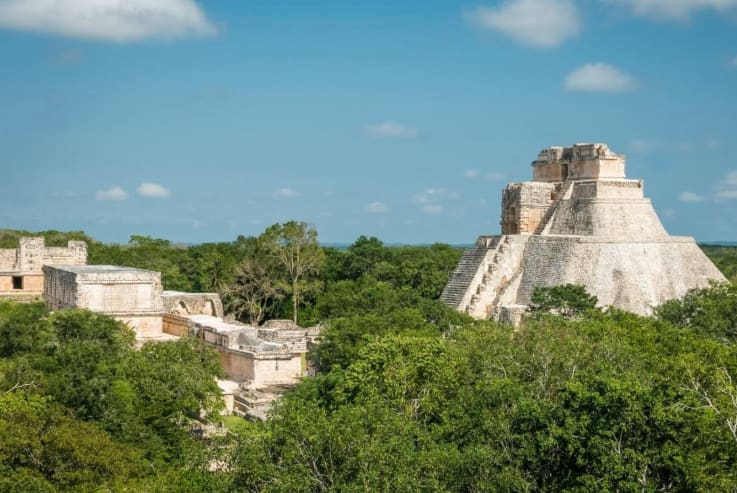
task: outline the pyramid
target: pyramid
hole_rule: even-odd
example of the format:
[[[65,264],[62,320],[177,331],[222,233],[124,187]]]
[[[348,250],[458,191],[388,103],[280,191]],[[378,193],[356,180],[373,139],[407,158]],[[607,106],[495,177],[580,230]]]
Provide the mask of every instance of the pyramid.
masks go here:
[[[516,324],[526,310],[535,287],[550,287],[570,283],[581,285],[598,298],[600,306],[610,306],[649,316],[657,306],[668,300],[682,297],[689,289],[707,286],[711,280],[724,281],[724,277],[698,246],[693,238],[669,236],[648,199],[644,197],[642,180],[627,179],[625,175],[625,157],[611,151],[606,144],[577,144],[570,147],[553,147],[543,150],[532,164],[533,181],[507,184],[502,195],[501,235],[479,237],[473,247],[465,251],[441,296],[441,301],[478,319],[491,319]]]

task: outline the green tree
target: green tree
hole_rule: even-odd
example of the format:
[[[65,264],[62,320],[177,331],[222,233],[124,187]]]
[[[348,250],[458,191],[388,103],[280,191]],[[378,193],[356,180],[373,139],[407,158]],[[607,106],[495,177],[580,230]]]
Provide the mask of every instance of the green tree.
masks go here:
[[[275,224],[270,227],[261,235],[260,239],[267,250],[277,261],[285,271],[286,281],[284,285],[285,290],[292,296],[292,317],[295,324],[297,323],[298,307],[303,298],[310,293],[316,292],[321,285],[315,276],[322,270],[324,262],[324,253],[319,247],[317,239],[317,232],[313,226],[303,222],[291,221],[283,224]]]
[[[597,296],[589,295],[583,286],[572,284],[563,285],[551,287],[536,287],[533,292],[529,309],[534,314],[553,313],[569,319],[581,317],[586,312],[595,308],[598,301]]]
[[[260,325],[268,312],[274,309],[276,303],[285,297],[284,283],[280,278],[281,271],[277,261],[264,246],[262,240],[255,238],[249,238],[249,253],[234,267],[235,273],[231,281],[220,287],[224,297],[225,308],[237,318],[246,317],[251,324]]]
[[[65,409],[48,398],[29,394],[22,390],[0,393],[0,470],[0,490],[21,492],[68,491],[91,492],[116,488],[117,484],[128,483],[145,473],[144,464],[140,455],[132,447],[117,443],[97,425],[75,420]]]
[[[679,326],[693,328],[699,332],[721,340],[733,342],[737,341],[737,283],[718,283],[706,288],[691,289],[682,299],[668,301],[656,309],[656,316]]]
[[[123,405],[126,409],[117,416],[118,420],[114,421],[115,416],[107,416],[112,430],[117,430],[127,442],[146,441],[149,457],[168,460],[181,458],[187,452],[186,448],[188,443],[187,424],[194,420],[209,420],[221,410],[223,402],[215,377],[222,376],[222,371],[216,351],[201,341],[190,337],[186,337],[173,341],[145,344],[140,350],[129,353],[119,370],[122,378],[115,390],[120,410]]]

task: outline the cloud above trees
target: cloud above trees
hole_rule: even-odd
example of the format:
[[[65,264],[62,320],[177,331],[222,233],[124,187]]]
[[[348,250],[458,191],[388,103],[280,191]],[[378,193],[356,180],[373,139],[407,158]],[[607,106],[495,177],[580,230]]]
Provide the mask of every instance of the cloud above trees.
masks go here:
[[[217,33],[218,29],[207,17],[203,9],[194,0],[0,0],[0,28],[6,28],[106,42],[131,43],[152,39],[174,39],[188,37],[210,36]]]

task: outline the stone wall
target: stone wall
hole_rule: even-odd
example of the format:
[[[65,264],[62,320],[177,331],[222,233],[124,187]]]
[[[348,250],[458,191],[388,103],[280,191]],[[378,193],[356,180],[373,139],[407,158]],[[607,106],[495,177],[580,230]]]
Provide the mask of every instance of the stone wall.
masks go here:
[[[147,316],[118,314],[113,318],[124,323],[133,330],[135,331],[136,337],[139,341],[149,339],[159,339],[163,333],[163,322],[161,314]]]
[[[573,183],[573,188],[571,194],[571,199],[600,199],[635,200],[644,198],[643,189],[643,182],[640,180],[618,179],[616,180],[597,180],[577,181]]]
[[[137,338],[142,339],[156,338],[162,335],[162,321],[163,309],[160,273],[126,267],[104,266],[86,266],[48,265],[43,267],[45,278],[44,294],[47,307],[51,310],[70,308],[82,308],[109,315],[127,324],[136,331]]]
[[[250,381],[254,386],[275,385],[281,385],[297,383],[302,375],[302,360],[300,356],[290,354],[265,357],[256,353],[223,348],[219,350],[221,362],[224,370],[230,379],[237,381]]]
[[[179,314],[183,316],[190,315],[206,315],[223,318],[223,306],[218,293],[191,293],[175,291],[164,291],[162,298],[164,309],[167,313]]]
[[[258,328],[205,315],[195,315],[183,316],[170,314],[164,317],[164,332],[175,335],[189,334],[199,338],[217,349],[225,372],[231,380],[251,382],[254,386],[294,384],[305,373],[304,356],[309,330],[297,327],[290,321],[274,321],[271,328],[265,327]]]
[[[488,268],[481,283],[468,288],[472,295],[469,302],[457,308],[477,318],[491,318],[503,321],[519,321],[520,308],[529,304],[535,287],[551,287],[569,283],[581,285],[598,298],[600,306],[613,306],[639,314],[650,315],[657,306],[670,299],[680,298],[691,288],[708,286],[710,280],[724,280],[723,276],[691,238],[676,237],[653,241],[608,240],[594,237],[546,235],[511,235],[505,237]]]
[[[188,319],[185,317],[173,314],[164,314],[162,318],[162,331],[163,333],[179,337],[190,335],[190,325]]]
[[[503,190],[502,205],[502,216],[501,220],[502,234],[522,234],[535,232],[548,211],[561,187],[560,184],[536,182],[511,183]]]
[[[724,280],[723,276],[691,238],[669,238],[659,242],[651,241],[607,241],[590,238],[570,237],[532,237],[528,246],[528,254],[525,259],[523,279],[517,297],[517,304],[528,304],[535,286],[553,286],[568,283],[580,284],[597,297],[601,306],[613,306],[640,314],[651,314],[655,307],[670,299],[683,297],[688,289],[707,286],[710,280]]]
[[[76,274],[66,270],[50,267],[45,267],[44,270],[45,279],[44,296],[48,310],[56,310],[77,307],[78,296],[77,291]]]
[[[28,275],[19,276],[5,275],[0,275],[0,293],[5,292],[12,295],[16,293],[20,294],[37,293],[43,292],[44,284],[44,279],[43,275],[36,275],[30,274]],[[14,278],[20,278],[20,281],[22,288],[16,290]]]
[[[668,236],[656,214],[649,199],[577,199],[573,198],[569,200],[561,200],[551,218],[550,227],[548,231],[550,235],[575,235],[642,240],[647,239],[662,239]]]
[[[625,160],[624,156],[611,152],[606,144],[576,144],[570,147],[551,147],[540,152],[537,159],[532,163],[533,169],[533,181],[548,182],[560,182],[570,180],[605,179],[610,178],[625,178]]]
[[[0,249],[0,298],[18,299],[28,297],[34,298],[41,295],[44,289],[43,266],[51,264],[84,265],[87,259],[87,246],[85,242],[77,241],[69,241],[67,247],[46,247],[44,237],[24,237],[19,239],[19,247],[15,249]]]
[[[19,272],[18,263],[18,249],[0,249],[0,272]]]

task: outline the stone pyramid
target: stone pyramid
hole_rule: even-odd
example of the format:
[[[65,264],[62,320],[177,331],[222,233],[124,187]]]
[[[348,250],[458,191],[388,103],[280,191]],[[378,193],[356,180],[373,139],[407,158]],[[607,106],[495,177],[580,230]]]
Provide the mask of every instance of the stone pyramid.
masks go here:
[[[667,300],[682,297],[688,289],[707,286],[710,280],[724,281],[724,276],[705,255],[691,237],[675,237],[667,234],[648,198],[644,198],[642,180],[625,179],[625,157],[614,153],[604,144],[577,144],[571,147],[553,147],[543,150],[532,164],[534,181],[507,184],[502,199],[501,236],[480,236],[473,247],[465,252],[441,296],[445,303],[474,317],[517,323],[529,304],[534,287],[572,283],[582,285],[599,300],[601,306],[612,306],[643,315],[652,314],[653,309]]]

